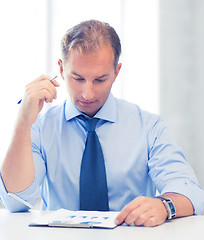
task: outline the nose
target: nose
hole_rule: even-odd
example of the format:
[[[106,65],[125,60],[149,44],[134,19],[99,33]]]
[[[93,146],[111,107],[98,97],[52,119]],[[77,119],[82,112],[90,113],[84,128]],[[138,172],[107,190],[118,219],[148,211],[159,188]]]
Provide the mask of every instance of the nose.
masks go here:
[[[82,96],[86,101],[90,101],[94,99],[94,87],[92,82],[90,82],[86,81],[88,82],[84,83],[82,94]]]

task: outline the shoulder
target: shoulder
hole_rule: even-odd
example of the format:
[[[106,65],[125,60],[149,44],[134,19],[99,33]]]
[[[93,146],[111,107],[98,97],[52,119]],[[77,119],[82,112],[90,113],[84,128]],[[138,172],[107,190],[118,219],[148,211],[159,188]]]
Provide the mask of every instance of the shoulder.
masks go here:
[[[37,126],[38,125],[43,126],[44,124],[48,125],[58,123],[61,121],[61,123],[64,119],[64,110],[66,102],[67,101],[65,101],[61,103],[52,107],[45,111],[39,114],[37,119],[33,126]]]
[[[119,99],[116,98],[116,101],[117,111],[120,118],[126,118],[126,120],[130,119],[130,121],[137,121],[146,125],[152,125],[161,120],[161,116],[157,114],[151,113],[148,111],[144,110],[137,105],[138,104],[131,103],[125,100]]]

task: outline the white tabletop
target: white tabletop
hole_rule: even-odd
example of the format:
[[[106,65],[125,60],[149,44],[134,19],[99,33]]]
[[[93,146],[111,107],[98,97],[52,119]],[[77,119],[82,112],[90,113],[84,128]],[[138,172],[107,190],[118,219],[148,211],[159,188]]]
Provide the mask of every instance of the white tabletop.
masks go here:
[[[173,240],[200,239],[204,240],[204,216],[194,216],[176,219],[166,222],[162,225],[155,227],[150,228],[142,227],[135,227],[121,226],[114,229],[89,229],[67,228],[36,227],[30,227],[28,226],[35,218],[47,213],[48,212],[42,211],[33,211],[25,213],[10,213],[6,210],[0,209],[0,240],[6,240],[23,239],[30,240],[34,239],[41,240],[49,239],[50,240],[54,239],[59,240],[68,239],[79,240],[89,240],[93,239],[102,240],[126,240],[137,239],[139,240],[148,239],[152,240],[157,239],[167,240],[169,239]]]

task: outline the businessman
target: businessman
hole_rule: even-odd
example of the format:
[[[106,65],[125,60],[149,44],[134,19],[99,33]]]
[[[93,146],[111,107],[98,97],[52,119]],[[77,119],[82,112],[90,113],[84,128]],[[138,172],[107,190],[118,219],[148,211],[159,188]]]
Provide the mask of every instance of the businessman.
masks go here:
[[[115,31],[109,24],[94,20],[90,20],[81,23],[68,30],[61,41],[62,59],[58,61],[59,70],[67,88],[69,97],[63,103],[51,108],[45,113],[40,113],[45,102],[51,102],[57,98],[56,88],[60,86],[56,79],[51,82],[50,77],[42,75],[27,85],[21,105],[12,140],[2,165],[0,187],[1,200],[5,207],[13,212],[20,211],[26,211],[34,205],[40,194],[42,198],[42,209],[55,210],[61,208],[73,210],[84,210],[121,211],[115,221],[118,225],[122,223],[149,226],[160,225],[167,219],[202,213],[204,205],[204,193],[200,186],[192,169],[175,143],[160,117],[142,110],[138,106],[116,98],[111,93],[111,89],[121,69],[121,64],[119,60],[121,49],[120,39]],[[155,195],[158,190],[159,198]]]

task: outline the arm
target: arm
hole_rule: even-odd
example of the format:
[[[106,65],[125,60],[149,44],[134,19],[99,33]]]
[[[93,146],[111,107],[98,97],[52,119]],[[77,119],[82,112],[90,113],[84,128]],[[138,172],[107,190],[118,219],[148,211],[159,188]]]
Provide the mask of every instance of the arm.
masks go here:
[[[56,91],[55,87],[58,87],[59,85],[57,81],[50,82],[49,77],[45,76],[41,76],[26,86],[26,91],[23,100],[21,104],[19,113],[12,140],[2,166],[1,173],[4,184],[7,192],[16,193],[25,190],[34,181],[35,172],[32,154],[31,141],[31,128],[43,106],[44,102],[52,102],[56,97]]]
[[[162,224],[167,218],[167,211],[163,203],[160,199],[147,197],[140,197],[136,198],[124,207],[116,219],[116,224],[118,225],[124,222],[129,225],[133,223],[136,225],[142,225],[150,227],[150,226],[154,226]],[[176,209],[176,217],[180,217],[192,215],[194,211],[191,203],[189,199],[184,196],[180,194],[174,193],[166,193],[161,196],[165,198],[170,198],[173,202]]]
[[[157,189],[162,195],[165,198],[170,198],[174,203],[176,210],[176,217],[188,216],[201,211],[203,202],[201,199],[204,197],[203,192],[200,188],[194,173],[192,169],[186,161],[185,158],[181,152],[177,147],[169,132],[160,119],[154,122],[156,123],[150,125],[148,132],[148,151],[149,155],[148,162],[148,173],[155,185]],[[160,199],[147,197],[138,197],[124,207],[116,220],[116,223],[120,224],[125,221],[127,224],[134,223],[137,225],[154,226],[161,224],[167,219],[167,211],[163,203]]]

